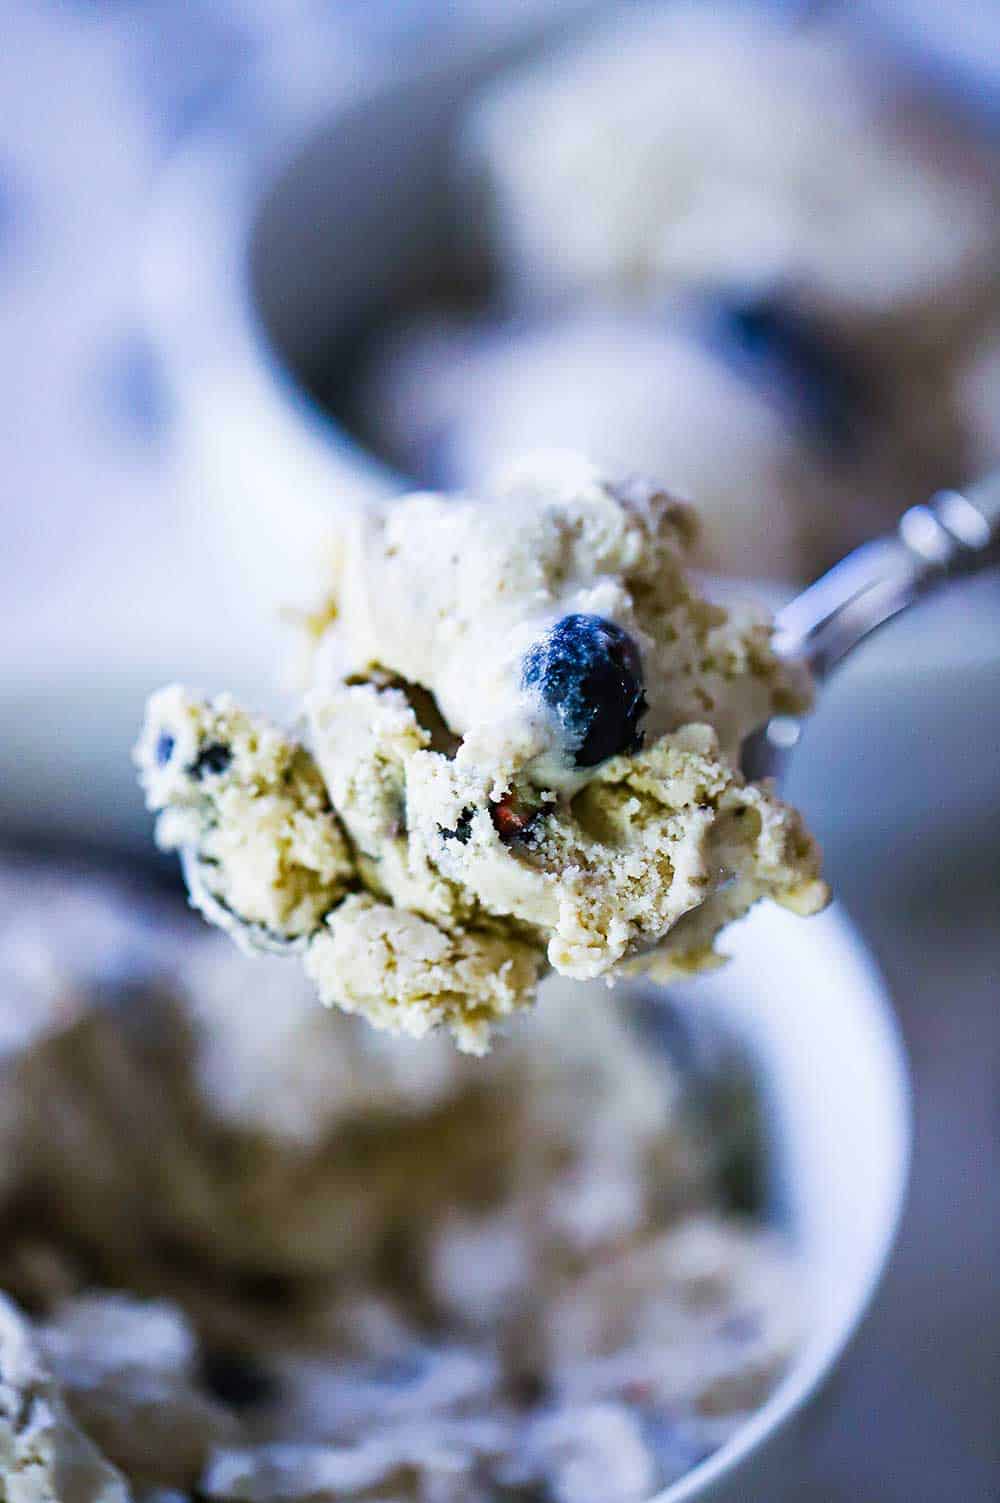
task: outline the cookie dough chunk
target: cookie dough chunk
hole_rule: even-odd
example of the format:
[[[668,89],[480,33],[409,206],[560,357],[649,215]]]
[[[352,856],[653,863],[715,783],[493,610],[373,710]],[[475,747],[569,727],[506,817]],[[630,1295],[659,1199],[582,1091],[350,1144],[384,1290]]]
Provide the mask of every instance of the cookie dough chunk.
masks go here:
[[[363,1014],[371,1023],[420,1038],[442,1024],[448,1027],[462,1051],[480,1055],[488,1050],[491,1028],[515,1012],[534,992],[543,967],[541,955],[527,944],[501,935],[460,928],[451,934],[410,911],[358,894],[349,898],[328,918],[326,930],[311,943],[304,964],[325,1003]]]
[[[688,725],[634,754],[605,760],[572,800],[543,795],[526,780],[496,797],[492,770],[415,745],[398,763],[399,792],[390,807],[407,807],[407,836],[382,831],[393,850],[378,872],[383,889],[394,902],[441,913],[442,921],[457,923],[474,902],[480,913],[512,926],[514,934],[533,935],[554,970],[583,979],[596,977],[635,952],[656,947],[659,970],[693,970],[712,963],[714,934],[765,895],[807,914],[826,901],[817,852],[798,815],[764,787],[748,786],[722,756],[715,733],[706,725]],[[460,965],[466,987],[491,977],[499,940],[485,937],[460,962],[441,932],[402,910],[357,897],[330,916],[331,937],[311,948],[308,967],[325,995],[342,994],[353,978],[384,975],[391,969],[374,958],[386,944],[397,951],[390,997],[400,984],[445,986],[447,973]],[[317,697],[311,702],[318,759],[345,793],[344,818],[353,834],[360,777],[345,778],[335,702]],[[367,687],[343,690],[346,717],[373,700]],[[364,903],[367,917],[363,930],[354,911]],[[505,984],[504,972],[494,975],[490,987]]]
[[[773,652],[765,619],[726,611],[699,595],[684,570],[696,523],[690,509],[644,481],[614,482],[577,454],[547,453],[516,465],[474,498],[423,494],[368,509],[345,522],[339,573],[316,641],[304,707],[309,752],[222,699],[205,707],[174,688],[153,699],[138,756],[162,845],[192,848],[205,913],[254,947],[300,947],[323,999],[414,1036],[447,1025],[463,1049],[483,1051],[491,1027],[531,999],[544,964],[573,977],[592,978],[660,949],[682,970],[712,963],[715,932],[765,894],[807,914],[825,903],[817,850],[798,819],[767,787],[747,786],[736,768],[741,740],[771,715],[805,709],[808,687]]]
[[[410,711],[382,716],[355,750],[358,764],[354,785],[362,865],[369,885],[379,892],[378,867],[398,862],[399,907],[393,909],[347,887],[360,885],[350,848],[321,776],[307,750],[273,726],[242,711],[227,695],[204,703],[175,685],[153,696],[136,756],[150,806],[159,812],[156,837],[162,848],[182,850],[193,900],[203,913],[249,950],[307,951],[307,969],[326,1003],[364,1014],[375,1026],[418,1036],[446,1024],[463,1049],[480,1054],[486,1048],[490,1027],[532,999],[543,962],[536,950],[512,936],[464,926],[477,908],[457,888],[435,904],[427,895],[449,886],[427,866],[406,885],[392,833],[402,816],[391,771],[403,748],[421,747],[426,739]],[[423,895],[424,905],[451,918],[449,931],[408,909]]]
[[[321,779],[307,751],[291,737],[240,709],[227,694],[207,703],[173,685],[152,696],[136,757],[149,808],[157,812],[156,839],[162,849],[188,852],[191,896],[211,920],[245,943],[250,935],[256,948],[281,948],[303,943],[342,898],[354,874],[348,846]]]
[[[306,710],[313,752],[372,889],[396,905],[432,917],[444,927],[502,924],[512,937],[533,939],[555,969],[582,978],[600,975],[638,951],[664,944],[682,968],[709,962],[715,930],[766,894],[808,913],[824,903],[818,855],[798,816],[765,788],[747,787],[734,765],[742,737],[774,711],[803,707],[804,688],[772,652],[766,623],[729,614],[696,594],[682,566],[693,531],[691,512],[651,486],[617,486],[576,456],[549,454],[497,481],[493,502],[420,496],[366,514],[348,540],[339,615],[320,643]]]
[[[58,1387],[39,1354],[28,1325],[11,1302],[0,1295],[0,1480],[4,1498],[42,1503],[130,1503],[131,1494],[123,1478],[74,1423],[65,1406]]]

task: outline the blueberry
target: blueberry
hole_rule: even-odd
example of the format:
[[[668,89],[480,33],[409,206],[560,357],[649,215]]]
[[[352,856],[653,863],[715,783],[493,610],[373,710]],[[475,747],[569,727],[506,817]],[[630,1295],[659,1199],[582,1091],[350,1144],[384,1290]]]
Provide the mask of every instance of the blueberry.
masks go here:
[[[439,824],[437,828],[442,838],[446,840],[456,840],[463,845],[468,844],[472,833],[472,823],[475,811],[470,805],[461,810],[454,829],[444,827]]]
[[[158,766],[165,767],[169,762],[173,754],[176,743],[175,738],[167,732],[161,732],[156,741],[154,756]]]
[[[716,297],[709,308],[709,334],[725,358],[745,368],[752,380],[766,385],[790,407],[797,420],[818,438],[834,446],[843,446],[855,440],[862,417],[867,383],[863,372],[833,343],[825,330],[813,319],[780,297],[735,294]]]
[[[556,714],[575,766],[589,768],[615,755],[635,751],[643,744],[639,723],[647,708],[640,655],[632,638],[617,624],[596,615],[571,614],[558,621],[547,636],[529,650],[523,664],[522,687],[535,691]]]
[[[209,774],[217,775],[226,771],[232,760],[232,754],[229,748],[219,742],[212,742],[203,748],[189,769],[191,777],[199,781]]]

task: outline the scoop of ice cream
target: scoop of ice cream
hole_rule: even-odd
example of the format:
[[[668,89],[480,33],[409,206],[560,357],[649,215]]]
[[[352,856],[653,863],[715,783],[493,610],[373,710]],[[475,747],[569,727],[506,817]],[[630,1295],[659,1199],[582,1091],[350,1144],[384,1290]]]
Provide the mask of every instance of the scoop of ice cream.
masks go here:
[[[304,705],[307,747],[246,715],[225,698],[206,704],[175,688],[153,697],[136,756],[162,846],[185,849],[205,914],[252,945],[301,949],[324,1000],[361,1012],[377,1025],[419,1034],[443,1023],[466,1050],[484,1050],[492,1027],[530,1001],[544,965],[582,979],[609,973],[621,962],[659,951],[662,964],[691,970],[714,962],[714,935],[763,895],[807,913],[825,902],[818,855],[798,816],[767,787],[747,785],[736,768],[741,740],[774,713],[804,709],[809,697],[800,676],[773,653],[764,617],[728,612],[701,596],[684,570],[695,525],[691,511],[651,484],[612,481],[578,455],[554,452],[517,464],[474,497],[421,494],[370,508],[346,520],[338,575],[323,611]]]
[[[918,341],[960,318],[991,283],[998,235],[996,172],[987,153],[903,76],[866,54],[831,23],[790,23],[760,7],[680,5],[630,7],[560,53],[537,60],[495,85],[475,109],[467,131],[467,155],[486,180],[496,255],[516,297],[588,293],[632,297],[718,286],[793,287],[804,304],[844,325],[878,327],[888,318]]]
[[[801,677],[773,655],[766,614],[724,609],[709,602],[687,576],[686,563],[699,526],[694,510],[641,478],[610,479],[591,461],[572,451],[539,451],[494,473],[476,495],[417,495],[359,512],[346,528],[334,619],[318,643],[312,677],[317,694],[357,680],[401,681],[429,692],[447,733],[462,740],[457,756],[493,766],[498,798],[514,773],[543,758],[531,779],[539,788],[577,789],[588,777],[576,764],[574,740],[531,667],[556,632],[574,653],[579,634],[570,635],[565,624],[576,617],[599,621],[631,644],[646,705],[637,722],[647,741],[697,719],[713,726],[727,755],[735,761],[742,738],[776,711],[806,706]],[[631,750],[636,725],[626,716],[619,743],[605,753]]]

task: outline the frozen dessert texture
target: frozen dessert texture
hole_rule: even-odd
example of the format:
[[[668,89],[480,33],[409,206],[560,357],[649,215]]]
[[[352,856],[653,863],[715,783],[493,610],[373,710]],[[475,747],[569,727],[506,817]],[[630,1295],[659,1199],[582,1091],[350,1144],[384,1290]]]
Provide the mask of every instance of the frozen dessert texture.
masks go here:
[[[459,926],[452,932],[413,912],[359,893],[352,895],[328,917],[324,929],[313,939],[305,958],[305,968],[324,1003],[364,1015],[375,1026],[419,1037],[442,1025],[448,1028],[460,1049],[479,1055],[488,1049],[492,1029],[526,1004],[538,982],[542,963],[535,949],[515,937]]]
[[[493,270],[474,313],[458,287],[450,305],[439,289],[370,347],[358,405],[366,435],[401,471],[438,488],[474,486],[502,455],[539,443],[582,446],[613,471],[624,465],[652,474],[697,504],[704,521],[695,561],[704,567],[743,578],[811,579],[847,550],[891,525],[906,505],[974,474],[978,450],[977,406],[962,397],[960,375],[985,332],[999,328],[1000,152],[932,87],[841,18],[755,6],[691,4],[618,6],[572,39],[485,83],[456,142],[456,212]]]
[[[622,997],[559,979],[505,1048],[477,1062],[455,1052],[443,1032],[417,1045],[316,1007],[308,982],[273,955],[251,963],[213,932],[191,933],[179,911],[85,871],[64,874],[0,862],[4,1095],[19,1147],[0,1190],[0,1462],[10,1496],[52,1503],[124,1503],[155,1498],[314,1499],[318,1491],[357,1500],[446,1499],[487,1503],[527,1488],[574,1503],[630,1503],[669,1483],[731,1436],[778,1382],[799,1340],[798,1275],[789,1249],[753,1204],[732,1210],[730,1158],[758,1162],[760,1144],[739,1047],[723,1036],[716,1084],[691,1067],[715,1036],[709,1021],[629,983]]]
[[[161,846],[184,849],[196,903],[250,946],[299,948],[323,999],[417,1036],[444,1024],[465,1050],[484,1051],[492,1028],[529,1002],[545,966],[582,980],[611,974],[619,963],[653,955],[663,973],[712,965],[717,931],[766,895],[803,914],[824,905],[818,853],[799,816],[766,785],[747,785],[737,768],[741,740],[773,714],[803,710],[809,689],[795,669],[774,655],[765,618],[716,606],[698,592],[684,566],[696,525],[692,511],[645,481],[614,482],[577,455],[555,451],[512,466],[478,497],[418,494],[346,517],[338,569],[312,650],[301,745],[221,699],[206,703],[175,687],[152,697],[137,757]]]
[[[488,182],[498,259],[515,295],[547,298],[588,293],[631,299],[721,288],[786,288],[791,300],[848,328],[895,333],[913,346],[934,341],[969,317],[991,292],[998,237],[996,164],[983,146],[908,76],[850,40],[845,29],[824,21],[791,22],[757,8],[643,5],[598,24],[587,36],[497,82],[478,106],[468,126],[467,154]]]
[[[203,1386],[199,1372],[198,1344],[194,1331],[175,1304],[102,1292],[76,1295],[60,1303],[51,1318],[39,1325],[37,1340],[77,1423],[105,1455],[112,1456],[133,1484],[143,1488],[194,1487],[215,1448],[236,1441],[238,1430],[231,1412]]]
[[[157,840],[163,849],[194,851],[199,892],[222,927],[231,915],[233,935],[252,934],[258,944],[293,944],[312,935],[324,916],[345,894],[354,871],[348,846],[321,779],[308,753],[292,738],[239,708],[227,695],[208,703],[195,701],[175,685],[156,694],[150,703],[146,734],[138,752],[150,807],[158,811]]]
[[[125,1478],[103,1456],[70,1416],[60,1391],[42,1357],[29,1323],[6,1297],[0,1295],[0,1480],[5,1498],[26,1503],[129,1503],[131,1495]]]

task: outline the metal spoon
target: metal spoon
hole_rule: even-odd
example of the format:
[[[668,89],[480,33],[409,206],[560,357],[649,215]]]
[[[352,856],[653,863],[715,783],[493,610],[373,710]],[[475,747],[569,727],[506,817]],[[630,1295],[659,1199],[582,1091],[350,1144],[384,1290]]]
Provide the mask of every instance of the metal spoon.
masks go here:
[[[1000,565],[1000,471],[962,491],[943,490],[926,503],[911,507],[902,515],[894,533],[859,546],[777,613],[772,645],[781,656],[804,663],[820,684],[843,658],[876,629],[947,580]],[[799,719],[780,715],[745,740],[741,754],[741,768],[748,780],[769,777],[780,779],[802,730]]]

